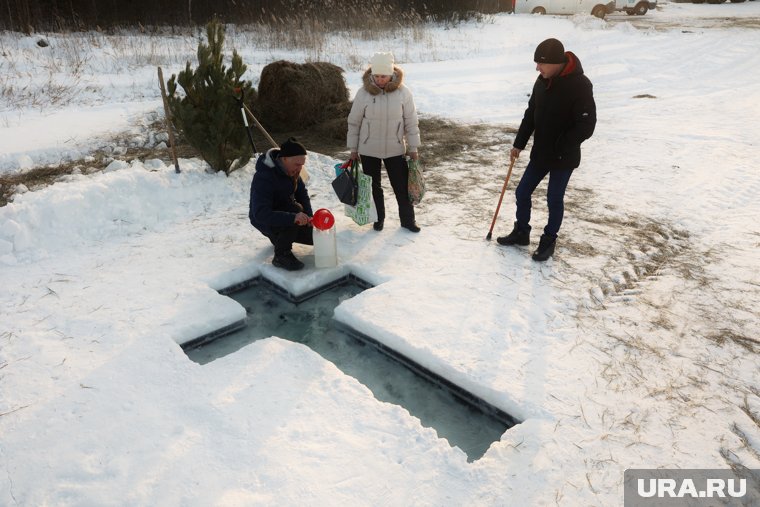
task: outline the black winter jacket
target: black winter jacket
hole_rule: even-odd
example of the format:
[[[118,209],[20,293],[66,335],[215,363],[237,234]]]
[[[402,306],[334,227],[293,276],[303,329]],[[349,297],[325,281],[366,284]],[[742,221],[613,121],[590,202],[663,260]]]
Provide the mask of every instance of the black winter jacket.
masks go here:
[[[302,211],[309,216],[313,215],[310,199],[304,181],[299,177],[296,184],[285,172],[278,159],[279,149],[271,149],[257,159],[254,176],[252,180],[250,194],[249,217],[251,224],[265,235],[271,234],[273,227],[284,227],[294,225],[295,215]]]
[[[531,135],[534,136],[530,157],[532,162],[549,169],[557,169],[561,168],[574,169],[580,165],[581,155],[580,144],[593,134],[596,122],[596,108],[593,96],[593,85],[584,74],[580,60],[571,52],[566,52],[568,62],[560,74],[550,79],[545,79],[539,75],[536,81],[525,113],[514,142],[514,148],[524,149]]]

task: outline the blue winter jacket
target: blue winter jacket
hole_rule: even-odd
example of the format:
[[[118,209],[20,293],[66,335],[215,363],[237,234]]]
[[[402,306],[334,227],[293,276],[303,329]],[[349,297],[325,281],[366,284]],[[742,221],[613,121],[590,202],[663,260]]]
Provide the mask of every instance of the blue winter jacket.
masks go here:
[[[271,149],[257,159],[250,192],[249,219],[252,225],[266,236],[270,235],[273,227],[284,227],[294,225],[295,215],[302,211],[309,216],[313,215],[310,199],[305,185],[300,176],[296,182],[287,175],[278,158],[280,149]]]

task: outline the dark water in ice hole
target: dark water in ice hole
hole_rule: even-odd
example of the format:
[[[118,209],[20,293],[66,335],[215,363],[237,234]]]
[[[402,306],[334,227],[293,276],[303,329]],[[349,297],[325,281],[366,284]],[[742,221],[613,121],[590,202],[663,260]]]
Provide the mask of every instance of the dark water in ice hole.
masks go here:
[[[433,428],[439,436],[465,452],[469,461],[478,460],[487,450],[509,428],[503,422],[474,408],[431,381],[414,373],[410,369],[380,352],[376,348],[337,329],[332,318],[334,307],[364,290],[351,282],[329,290],[298,304],[293,303],[260,282],[231,296],[247,309],[248,327],[186,352],[189,358],[202,365],[231,353],[256,340],[273,336],[304,344],[370,389],[376,399],[401,406],[420,420],[423,426]]]

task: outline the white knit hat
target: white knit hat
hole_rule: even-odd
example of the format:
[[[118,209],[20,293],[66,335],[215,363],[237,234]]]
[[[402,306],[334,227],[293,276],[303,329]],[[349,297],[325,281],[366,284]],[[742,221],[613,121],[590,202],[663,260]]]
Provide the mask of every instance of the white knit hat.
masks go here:
[[[378,52],[373,55],[370,61],[371,73],[374,75],[393,75],[394,57],[392,53],[388,52]]]

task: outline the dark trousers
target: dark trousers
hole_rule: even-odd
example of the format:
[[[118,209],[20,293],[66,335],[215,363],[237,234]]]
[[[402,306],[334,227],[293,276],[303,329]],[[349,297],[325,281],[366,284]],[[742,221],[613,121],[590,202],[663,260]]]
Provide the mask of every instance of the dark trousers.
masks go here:
[[[398,204],[400,221],[402,225],[413,224],[415,220],[414,208],[409,199],[408,192],[408,164],[402,155],[383,159],[362,155],[361,160],[363,172],[372,178],[372,192],[378,215],[378,221],[384,221],[385,217],[384,195],[381,183],[381,162],[385,167]]]
[[[294,225],[285,227],[272,227],[272,232],[267,236],[274,247],[276,256],[284,254],[291,251],[293,243],[313,245],[312,227],[308,225],[302,226]]]
[[[564,195],[573,169],[547,169],[538,167],[530,161],[516,189],[516,217],[517,227],[522,230],[530,230],[531,208],[532,204],[531,199],[532,194],[538,185],[548,174],[549,178],[547,194],[547,202],[549,215],[548,222],[544,229],[544,233],[548,236],[556,238],[562,222],[564,213]]]

